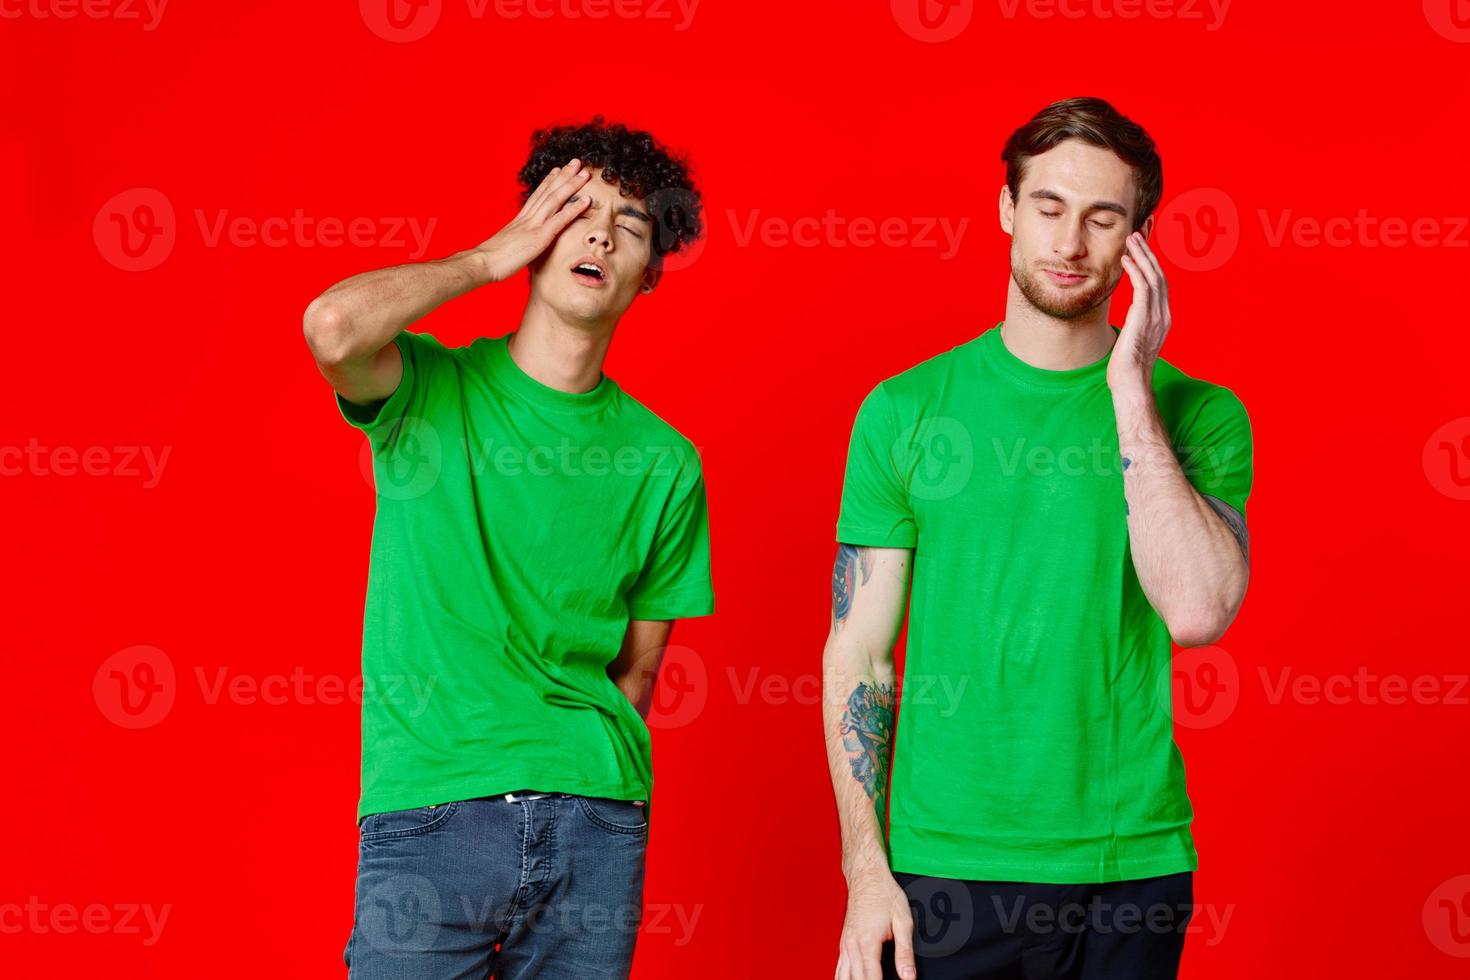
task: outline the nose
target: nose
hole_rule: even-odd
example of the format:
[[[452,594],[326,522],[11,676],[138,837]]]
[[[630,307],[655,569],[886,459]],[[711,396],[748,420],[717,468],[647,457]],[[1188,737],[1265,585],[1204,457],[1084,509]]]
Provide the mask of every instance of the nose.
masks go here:
[[[1066,223],[1054,241],[1054,251],[1058,256],[1070,260],[1086,256],[1085,233],[1080,221]]]
[[[605,251],[612,251],[614,240],[611,227],[614,219],[609,208],[600,216],[594,216],[586,235],[586,244],[593,249],[601,248]]]

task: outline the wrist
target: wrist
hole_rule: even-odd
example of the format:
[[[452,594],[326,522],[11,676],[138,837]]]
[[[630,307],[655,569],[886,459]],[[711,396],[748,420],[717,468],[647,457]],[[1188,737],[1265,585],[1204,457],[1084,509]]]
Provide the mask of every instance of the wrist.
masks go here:
[[[875,845],[855,855],[843,855],[842,870],[845,879],[850,885],[856,880],[875,875],[891,875],[886,855],[881,847]]]
[[[1107,381],[1115,402],[1121,400],[1143,401],[1152,398],[1151,372],[1144,370],[1141,366],[1109,373]]]
[[[499,281],[500,277],[495,269],[493,257],[482,245],[457,254],[453,258],[461,264],[475,287]]]

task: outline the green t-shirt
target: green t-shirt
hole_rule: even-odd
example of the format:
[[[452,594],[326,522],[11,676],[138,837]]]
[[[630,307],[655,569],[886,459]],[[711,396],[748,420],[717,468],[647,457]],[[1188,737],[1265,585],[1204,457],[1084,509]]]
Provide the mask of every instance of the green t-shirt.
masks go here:
[[[649,734],[643,719],[605,672],[619,651],[629,619],[670,621],[713,612],[706,497],[700,462],[694,445],[605,376],[590,393],[568,393],[544,385],[520,370],[507,352],[506,337],[478,339],[466,347],[447,348],[432,336],[404,331],[395,340],[403,357],[403,380],[388,400],[361,408],[337,396],[339,410],[370,439],[377,498],[363,631],[362,778],[358,816],[526,789],[626,799],[650,799],[652,779]]]
[[[836,539],[853,545],[914,548],[907,650],[891,777],[888,848],[894,870],[939,877],[1065,883],[1106,882],[1196,869],[1182,759],[1174,740],[1169,705],[1172,639],[1140,587],[1131,558],[1115,414],[1106,380],[1108,357],[1077,369],[1054,371],[1031,366],[1008,351],[997,326],[874,387],[856,415],[849,451]],[[1240,400],[1226,388],[1191,378],[1161,359],[1152,374],[1156,403],[1183,469],[1193,486],[1244,513],[1252,477],[1250,424]]]

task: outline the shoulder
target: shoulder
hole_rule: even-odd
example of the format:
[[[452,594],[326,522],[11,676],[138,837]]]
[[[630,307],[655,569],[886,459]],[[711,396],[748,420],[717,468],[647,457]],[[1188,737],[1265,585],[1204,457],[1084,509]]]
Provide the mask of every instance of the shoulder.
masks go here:
[[[677,474],[677,481],[681,483],[699,477],[702,472],[702,464],[697,446],[674,426],[620,386],[609,377],[606,381],[614,386],[614,399],[620,424],[626,438],[637,440],[639,448],[651,454],[657,459],[667,460]]]
[[[932,404],[938,394],[952,390],[955,371],[977,352],[974,347],[980,340],[976,338],[925,359],[906,369],[881,380],[867,393],[859,410],[860,416],[885,415],[895,422],[903,420],[911,421],[923,412],[924,406]]]
[[[1199,422],[1235,419],[1246,420],[1248,416],[1244,404],[1235,391],[1224,385],[1192,376],[1161,357],[1156,362],[1153,375],[1153,390],[1160,415],[1172,426],[1189,426]]]
[[[879,386],[885,388],[890,396],[899,399],[929,391],[949,378],[964,358],[973,353],[974,345],[978,344],[979,337],[929,357],[906,369],[883,380]]]

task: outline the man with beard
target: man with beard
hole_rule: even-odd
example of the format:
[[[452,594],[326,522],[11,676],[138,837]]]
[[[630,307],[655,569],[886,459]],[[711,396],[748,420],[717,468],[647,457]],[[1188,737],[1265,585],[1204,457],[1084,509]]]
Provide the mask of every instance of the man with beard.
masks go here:
[[[419,695],[364,698],[355,923],[343,956],[353,978],[494,976],[508,980],[627,977],[640,918],[652,769],[646,715],[656,671],[675,619],[712,613],[708,522],[700,463],[692,444],[601,371],[614,331],[634,298],[654,291],[666,257],[699,237],[700,207],[686,165],[644,133],[594,120],[535,133],[521,179],[523,208],[499,233],[478,246],[440,260],[359,274],[326,290],[304,312],[305,337],[346,421],[368,433],[378,494],[363,632],[364,682],[393,678]],[[528,268],[530,295],[515,331],[455,348],[405,328],[442,303],[481,285],[506,281]]]
[[[1229,389],[1190,377],[1158,356],[1170,325],[1167,284],[1147,243],[1162,190],[1161,162],[1149,135],[1102,100],[1081,98],[1050,105],[1010,136],[999,222],[1012,239],[1006,319],[992,329],[877,385],[861,404],[851,436],[838,524],[831,627],[824,654],[824,718],[849,891],[837,979],[984,977],[1175,978],[1192,905],[1192,814],[1170,716],[1171,647],[1213,644],[1233,620],[1247,590],[1248,542],[1244,514],[1252,476],[1250,424],[1241,402]],[[910,598],[908,644],[896,738],[893,648]],[[1121,330],[1108,323],[1108,301],[1125,272],[1134,296]]]

